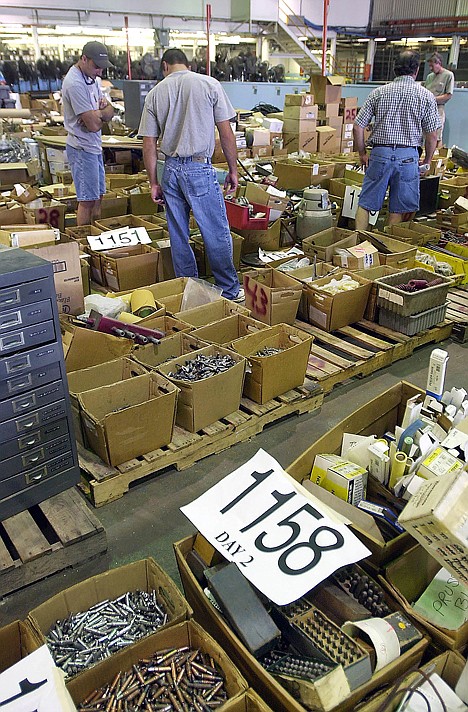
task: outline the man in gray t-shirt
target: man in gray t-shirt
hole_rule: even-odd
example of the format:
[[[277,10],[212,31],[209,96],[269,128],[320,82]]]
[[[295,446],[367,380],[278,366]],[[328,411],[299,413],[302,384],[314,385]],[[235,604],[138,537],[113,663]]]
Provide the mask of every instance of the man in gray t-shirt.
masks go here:
[[[110,120],[114,113],[114,109],[102,95],[100,80],[103,69],[111,66],[105,45],[99,42],[91,41],[84,46],[81,57],[77,63],[70,68],[63,81],[62,92],[64,123],[67,133],[67,154],[78,199],[77,220],[78,225],[90,224],[100,217],[102,195],[105,193],[105,181],[102,151],[101,131],[103,123]]]
[[[442,139],[445,120],[445,105],[452,97],[454,89],[454,74],[443,67],[441,54],[435,53],[429,58],[429,66],[431,70],[423,84],[436,98],[441,124],[438,130],[437,136],[438,142],[438,146],[442,145]]]
[[[221,144],[229,168],[224,189],[233,190],[238,186],[236,141],[229,120],[235,116],[235,112],[219,82],[213,78],[189,71],[187,58],[181,50],[171,49],[165,52],[161,60],[161,67],[165,78],[150,91],[146,98],[138,134],[143,136],[143,156],[151,187],[152,198],[157,203],[165,202],[175,276],[197,277],[198,273],[195,257],[189,243],[189,216],[192,211],[203,238],[208,258],[216,283],[222,290],[223,296],[241,301],[243,297],[232,258],[232,242],[222,193],[211,160],[215,145],[215,125],[218,130]],[[157,176],[158,140],[159,150],[166,158],[161,184]]]

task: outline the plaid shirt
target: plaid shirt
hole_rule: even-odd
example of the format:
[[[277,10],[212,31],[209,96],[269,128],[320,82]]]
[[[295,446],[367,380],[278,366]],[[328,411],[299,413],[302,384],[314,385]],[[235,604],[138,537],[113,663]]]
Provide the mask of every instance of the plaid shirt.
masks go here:
[[[373,128],[370,140],[370,145],[387,145],[398,144],[404,146],[416,147],[422,144],[423,132],[428,133],[436,130],[440,125],[440,119],[435,98],[428,90],[416,83],[412,76],[398,76],[391,82],[375,89],[370,93],[363,106],[356,117],[355,124],[365,129],[374,118]]]

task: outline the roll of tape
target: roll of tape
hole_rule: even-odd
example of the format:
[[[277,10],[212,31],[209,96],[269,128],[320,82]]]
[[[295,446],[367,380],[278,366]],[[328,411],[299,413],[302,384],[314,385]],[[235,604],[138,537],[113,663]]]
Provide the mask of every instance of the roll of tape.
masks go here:
[[[403,452],[397,452],[392,459],[391,466],[389,484],[389,488],[392,489],[400,478],[404,476],[405,468],[407,460],[407,455]]]
[[[132,313],[142,318],[149,316],[157,311],[157,309],[154,296],[150,290],[146,289],[135,289],[132,293],[130,301]]]
[[[118,317],[118,320],[125,323],[136,323],[141,321],[141,317],[138,316],[134,314],[127,312],[121,312]]]

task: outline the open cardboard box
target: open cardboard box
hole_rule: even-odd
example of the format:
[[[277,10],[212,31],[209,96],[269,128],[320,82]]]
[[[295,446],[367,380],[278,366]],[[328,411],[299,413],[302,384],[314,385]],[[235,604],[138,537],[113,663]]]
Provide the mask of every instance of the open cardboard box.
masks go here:
[[[224,371],[198,381],[185,381],[169,375],[179,366],[194,358],[194,353],[188,357],[184,355],[160,365],[158,370],[164,377],[168,378],[177,386],[180,391],[177,403],[177,414],[176,419],[177,425],[191,432],[196,432],[210,425],[216,421],[238,410],[241,401],[246,362],[242,356],[216,345],[210,345],[196,352],[196,355],[202,354],[207,356],[219,353],[223,355],[228,355],[235,361],[235,365]]]
[[[131,214],[96,220],[95,225],[103,231],[110,231],[119,229],[125,227],[135,228],[136,227],[143,227],[146,229],[151,240],[158,239],[161,235],[160,228],[161,226],[143,219],[142,217]]]
[[[224,707],[222,712],[274,712],[260,697],[254,690],[248,689],[244,695],[233,700],[228,701]]]
[[[199,649],[211,656],[223,675],[225,688],[229,699],[235,700],[247,691],[247,683],[224,651],[218,644],[203,628],[193,621],[187,621],[158,632],[146,638],[100,663],[67,683],[67,688],[76,704],[84,700],[87,695],[107,684],[111,683],[117,673],[128,670],[141,659],[147,659],[157,652],[186,647],[193,649]],[[217,709],[224,711],[230,709],[227,703]]]
[[[66,619],[69,615],[88,610],[92,606],[106,600],[112,600],[127,592],[142,591],[148,592],[155,591],[158,604],[162,606],[168,615],[168,623],[160,631],[184,622],[192,616],[191,608],[172,580],[153,558],[149,557],[110,570],[94,576],[61,591],[31,610],[26,621],[34,640],[38,646],[45,643],[45,637],[52,626],[59,620]],[[75,678],[76,682],[82,677],[82,673]],[[129,649],[133,650],[135,646],[131,645]],[[111,660],[118,656],[114,655]]]
[[[16,620],[5,626],[0,629],[0,674],[40,647],[42,644],[31,630],[30,626],[18,620]]]
[[[209,345],[209,343],[194,336],[193,333],[178,332],[161,340],[159,345],[148,344],[144,346],[135,346],[132,355],[132,360],[150,370],[155,370],[162,364],[167,361],[199,350]]]
[[[302,293],[302,287],[291,277],[286,273],[278,271],[270,267],[249,270],[243,276],[245,295],[245,305],[251,312],[252,317],[268,324],[273,325],[282,323],[291,324],[295,321]]]
[[[262,698],[276,712],[304,712],[304,706],[287,691],[249,652],[221,615],[208,600],[187,562],[187,555],[192,551],[195,538],[195,534],[174,544],[174,550],[186,598],[193,609],[195,618],[203,623],[204,628],[214,637],[238,667],[248,682]],[[419,663],[428,641],[423,639],[395,661],[378,672],[366,683],[360,686],[344,699],[340,699],[340,691],[334,681],[318,688],[312,683],[309,686],[309,697],[314,699],[313,710],[335,712],[349,712],[354,709],[357,703],[373,690],[384,684],[391,683],[410,668]]]
[[[357,236],[356,232],[344,228],[332,227],[314,234],[303,239],[302,244],[302,249],[305,255],[321,261],[331,263],[337,247],[347,248],[356,244]]]
[[[363,318],[366,308],[372,284],[370,280],[360,276],[353,272],[349,273],[345,270],[341,270],[338,274],[325,276],[311,283],[308,293],[308,309],[307,320],[325,331],[330,332],[359,321]],[[335,278],[339,280],[346,274],[360,285],[352,290],[340,292],[333,295],[319,288],[329,283]]]
[[[241,254],[244,255],[252,253],[258,253],[258,247],[267,250],[278,250],[281,246],[281,220],[279,219],[270,223],[267,229],[263,230],[245,230],[237,229],[230,231],[243,237],[245,239],[241,244]]]
[[[313,337],[287,324],[279,324],[264,330],[245,336],[232,342],[231,348],[246,358],[248,365],[244,385],[244,395],[256,402],[262,404],[292,389],[303,385],[305,377]],[[271,347],[281,349],[279,353],[263,357],[256,353],[266,347]]]
[[[338,498],[311,482],[309,478],[316,455],[326,453],[341,453],[342,436],[344,432],[360,435],[376,435],[379,439],[386,431],[393,431],[396,425],[402,422],[407,400],[417,394],[424,392],[403,380],[355,411],[320,438],[296,459],[286,470],[296,481],[300,482],[319,499],[330,506],[348,519],[352,530],[371,551],[370,562],[377,568],[383,567],[402,553],[415,545],[415,540],[406,532],[386,542],[373,518],[366,513]],[[374,478],[368,477],[368,497],[372,500],[373,495],[382,493],[383,486]],[[388,495],[388,503],[392,504],[393,494],[385,490]]]
[[[102,277],[107,288],[117,292],[133,289],[155,283],[158,277],[158,271],[159,251],[152,246],[144,244],[140,244],[132,246],[117,248],[98,253],[90,251],[91,256],[100,255]]]
[[[441,564],[434,559],[422,546],[417,545],[405,552],[386,567],[384,575],[380,577],[381,582],[399,603],[401,607],[420,627],[425,628],[432,639],[437,644],[445,648],[463,650],[468,641],[468,621],[454,631],[433,624],[412,608],[412,604],[420,597],[441,568]],[[453,595],[456,596],[457,590],[453,588]],[[410,577],[407,572],[411,572]]]
[[[398,269],[412,269],[415,265],[417,246],[411,247],[407,244],[382,233],[377,235],[368,231],[358,231],[359,238],[367,240],[377,248],[379,252],[380,264],[389,266]]]
[[[246,316],[250,316],[250,310],[242,305],[227,299],[221,297],[220,299],[203,305],[182,311],[176,312],[174,316],[180,319],[196,328],[210,324],[224,318],[237,314],[241,314]]]
[[[102,460],[114,466],[167,445],[171,442],[175,418],[178,389],[172,382],[156,373],[150,373],[97,388],[78,395],[83,430],[89,446]]]
[[[228,346],[235,340],[248,335],[269,328],[266,324],[243,314],[233,314],[205,326],[199,327],[192,332],[193,336],[204,340],[211,343]]]
[[[202,236],[200,233],[191,235],[192,248],[196,259],[198,271],[200,275],[211,276],[212,272]],[[242,246],[244,239],[241,235],[231,231],[231,235],[233,255],[233,261],[236,271],[240,269]]]
[[[324,185],[323,181],[332,178],[334,175],[335,168],[333,163],[329,161],[304,159],[289,159],[276,162],[274,170],[274,174],[278,177],[277,188],[292,190],[301,190],[306,187],[314,185]]]
[[[133,340],[122,338],[85,328],[76,324],[73,318],[62,315],[60,319],[60,323],[65,362],[67,372],[75,371],[109,361],[125,355],[129,354],[133,347]]]

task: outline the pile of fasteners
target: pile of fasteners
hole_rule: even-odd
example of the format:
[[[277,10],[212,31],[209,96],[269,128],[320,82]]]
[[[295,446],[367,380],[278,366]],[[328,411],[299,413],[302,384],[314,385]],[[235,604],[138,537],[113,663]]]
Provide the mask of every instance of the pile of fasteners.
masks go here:
[[[255,356],[262,357],[267,357],[275,355],[284,351],[285,349],[273,347],[268,347],[268,346],[261,349],[254,354]]]
[[[136,591],[124,594],[113,600],[105,600],[91,607],[87,611],[69,615],[67,619],[57,622],[50,630],[46,637],[47,644],[56,663],[68,676],[72,676],[117,652],[121,649],[152,633],[167,623],[169,617],[163,606],[158,603],[155,592]]]
[[[163,710],[167,712],[179,712],[183,710],[198,712],[205,712],[216,709],[227,701],[227,693],[224,686],[224,679],[221,673],[216,667],[212,657],[198,650],[183,647],[178,649],[159,651],[151,658],[143,660],[132,666],[131,671],[118,673],[110,684],[90,694],[78,707],[79,712],[90,712],[96,710],[121,710],[129,712],[140,710]]]
[[[176,370],[167,374],[169,378],[192,382],[202,380],[217,374],[228,370],[236,365],[236,361],[230,356],[226,354],[215,353],[207,356],[203,354],[199,354],[195,358],[188,360],[182,365],[178,365]]]

